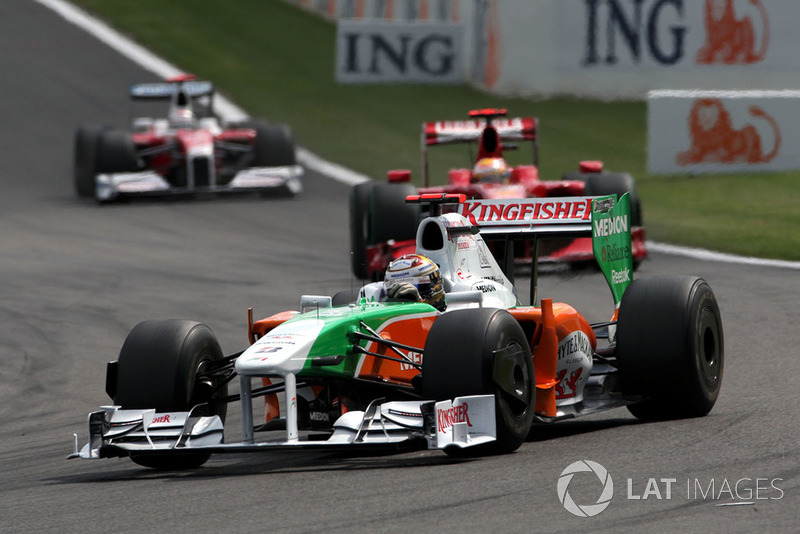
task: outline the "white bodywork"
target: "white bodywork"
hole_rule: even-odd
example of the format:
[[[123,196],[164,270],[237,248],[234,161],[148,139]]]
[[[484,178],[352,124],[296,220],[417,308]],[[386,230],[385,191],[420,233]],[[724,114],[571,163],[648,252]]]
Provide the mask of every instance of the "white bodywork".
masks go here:
[[[251,345],[244,352],[236,361],[235,368],[239,375],[250,376],[262,376],[275,375],[284,376],[288,373],[298,373],[306,362],[310,350],[317,338],[325,323],[320,320],[309,318],[281,324]]]
[[[298,165],[277,167],[256,167],[240,170],[227,185],[212,185],[204,187],[188,187],[193,191],[202,192],[206,191],[221,192],[244,191],[249,190],[274,188],[284,186],[294,195],[302,191],[301,179],[304,170]],[[112,200],[123,194],[144,194],[176,190],[164,178],[154,171],[141,171],[143,172],[105,173],[96,175],[96,198],[99,202]]]
[[[422,221],[417,232],[417,253],[426,256],[439,265],[444,282],[446,294],[479,291],[483,294],[481,307],[510,308],[518,304],[514,286],[503,273],[480,234],[448,232],[452,229],[468,229],[473,227],[466,218],[456,213],[449,213],[436,218],[432,217]],[[437,232],[440,236],[440,241],[433,237]],[[431,244],[441,245],[432,248]]]
[[[227,184],[217,184],[214,166],[215,154],[214,140],[225,130],[216,117],[205,117],[192,119],[190,123],[179,126],[167,119],[146,117],[139,117],[133,120],[133,132],[138,133],[149,133],[160,138],[171,138],[179,129],[184,135],[188,134],[196,140],[188,149],[185,155],[187,161],[187,186],[177,188],[173,186],[159,174],[151,170],[136,172],[100,173],[95,176],[95,199],[101,202],[111,201],[122,195],[148,194],[174,192],[227,192],[270,189],[283,187],[293,196],[303,191],[300,179],[304,173],[301,165],[294,165],[263,167],[251,167],[238,171]],[[211,183],[201,186],[195,184],[192,165],[188,163],[194,160],[206,162]]]
[[[118,406],[106,406],[89,415],[89,442],[79,449],[77,434],[73,440],[74,451],[68,458],[101,459],[101,445],[112,443],[115,447],[128,452],[152,452],[182,450],[208,450],[212,452],[240,452],[274,448],[351,446],[356,445],[387,445],[398,444],[415,437],[427,440],[427,449],[464,448],[489,443],[496,439],[495,416],[495,400],[493,395],[474,395],[435,403],[428,401],[397,401],[371,404],[366,411],[350,411],[340,417],[333,425],[334,431],[327,440],[305,440],[292,439],[255,442],[246,438],[240,443],[223,443],[223,423],[218,416],[206,417],[192,417],[190,413],[157,413],[153,410],[123,410]],[[430,410],[429,421],[435,423],[435,431],[427,430],[423,410]],[[101,433],[100,424],[116,428]],[[114,443],[114,439],[124,435],[128,440]]]
[[[239,376],[242,417],[242,438],[240,443],[223,443],[222,420],[218,416],[196,417],[189,413],[156,413],[152,410],[121,410],[119,406],[107,406],[89,416],[89,443],[79,450],[75,436],[73,457],[100,458],[103,444],[118,456],[123,451],[207,450],[213,452],[254,450],[282,447],[316,447],[346,445],[391,445],[424,438],[429,449],[476,446],[496,440],[495,397],[491,395],[466,396],[444,401],[374,401],[363,411],[348,411],[333,423],[333,432],[327,440],[301,440],[298,431],[297,375],[307,361],[310,350],[325,324],[319,317],[324,314],[349,313],[348,308],[331,308],[331,297],[306,296],[301,299],[303,311],[317,309],[317,315],[279,325],[254,343],[236,359],[235,368]],[[492,255],[483,239],[466,217],[457,213],[426,218],[418,227],[416,251],[438,264],[443,280],[449,310],[467,307],[511,308],[518,304],[514,288]],[[256,442],[253,420],[253,393],[251,379],[260,376],[279,376],[283,378],[286,432],[282,439]],[[587,341],[574,336],[561,342],[558,369],[574,373],[576,394],[559,402],[561,415],[578,403],[591,370],[591,354],[586,354]],[[369,300],[383,300],[384,284],[379,282],[362,287],[360,297]]]

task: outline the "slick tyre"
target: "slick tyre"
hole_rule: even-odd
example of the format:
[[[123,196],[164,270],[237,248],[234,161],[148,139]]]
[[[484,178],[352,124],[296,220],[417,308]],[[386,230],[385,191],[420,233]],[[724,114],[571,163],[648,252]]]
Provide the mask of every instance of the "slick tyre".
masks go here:
[[[101,136],[106,127],[94,125],[82,125],[76,130],[74,140],[74,154],[73,179],[75,191],[79,198],[94,198],[95,194],[95,177],[97,170],[96,160],[98,143]]]
[[[359,297],[360,291],[360,287],[354,287],[354,288],[343,290],[336,293],[332,298],[332,306],[345,306],[356,303]]]
[[[268,124],[262,121],[255,121],[250,125],[256,131],[256,135],[251,166],[258,167],[291,166],[297,163],[296,157],[295,144],[291,128],[285,124]]]
[[[195,415],[217,415],[225,422],[226,404],[212,402],[227,395],[227,383],[210,378],[200,376],[210,364],[222,359],[222,351],[214,334],[206,325],[189,320],[158,320],[139,323],[126,338],[119,355],[114,403],[125,409],[140,409],[155,408],[157,412],[188,411],[199,404],[210,403],[193,411]],[[211,453],[187,452],[182,454],[132,453],[131,458],[136,464],[159,469],[186,469],[200,466],[209,459]]]
[[[452,311],[441,316],[434,322],[425,344],[420,387],[424,399],[444,400],[466,395],[495,394],[495,402],[497,440],[490,444],[467,449],[449,448],[444,451],[451,455],[496,454],[513,452],[524,442],[529,433],[534,418],[535,384],[533,361],[526,337],[518,322],[505,310],[481,308]]]
[[[419,206],[407,204],[405,200],[406,196],[416,194],[416,189],[410,184],[404,183],[398,184],[366,182],[351,188],[350,203],[351,265],[354,276],[360,279],[381,280],[384,268],[379,271],[370,271],[367,264],[367,246],[390,241],[415,240],[417,227],[420,220]]]
[[[369,241],[369,228],[371,223],[370,206],[371,190],[376,184],[372,182],[365,182],[351,187],[349,203],[350,211],[350,236],[351,266],[353,275],[360,280],[366,280],[369,274],[367,270],[367,253],[366,248]]]
[[[624,394],[641,396],[643,401],[629,406],[630,412],[638,418],[646,420],[672,419],[703,416],[711,410],[718,398],[724,369],[724,345],[722,321],[717,301],[711,288],[703,279],[696,277],[663,277],[634,280],[627,289],[621,303],[616,338],[616,349],[621,383]]]
[[[119,130],[107,129],[101,133],[98,140],[96,162],[97,160],[97,173],[103,173],[135,172],[139,170],[139,164],[135,146],[129,133]]]
[[[624,194],[629,192],[631,223],[632,226],[643,226],[643,221],[641,204],[636,187],[634,178],[628,173],[604,172],[598,173],[583,173],[577,172],[565,174],[563,179],[583,181],[586,185],[585,194],[588,196],[602,196],[615,194],[618,198]]]
[[[408,204],[405,200],[407,196],[417,194],[416,188],[408,183],[377,183],[371,191],[372,235],[372,243],[379,243],[391,240],[412,240],[416,238],[416,233],[420,220],[420,214],[419,205]]]

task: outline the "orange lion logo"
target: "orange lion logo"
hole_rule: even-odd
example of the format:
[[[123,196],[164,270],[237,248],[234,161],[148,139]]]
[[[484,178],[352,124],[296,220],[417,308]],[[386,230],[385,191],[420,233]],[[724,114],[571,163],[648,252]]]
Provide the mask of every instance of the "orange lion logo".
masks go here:
[[[769,115],[757,106],[750,106],[749,111],[752,116],[766,120],[776,135],[774,146],[768,154],[763,153],[760,134],[751,123],[738,130],[733,128],[730,114],[718,99],[704,98],[694,102],[689,117],[690,149],[677,155],[676,160],[677,164],[682,166],[704,162],[725,163],[743,162],[748,163],[764,163],[773,159],[780,148],[781,137],[777,122]]]
[[[721,63],[728,64],[748,64],[758,62],[765,57],[769,35],[769,24],[766,10],[759,0],[748,0],[760,11],[763,27],[763,34],[760,48],[756,51],[756,35],[752,20],[748,15],[737,21],[732,0],[706,0],[704,11],[704,24],[706,32],[706,41],[703,47],[698,51],[697,62],[703,64]]]

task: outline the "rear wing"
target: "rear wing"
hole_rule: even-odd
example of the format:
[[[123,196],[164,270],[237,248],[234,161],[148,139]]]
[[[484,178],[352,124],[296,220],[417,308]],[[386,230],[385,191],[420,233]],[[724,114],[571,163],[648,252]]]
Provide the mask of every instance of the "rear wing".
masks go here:
[[[466,200],[458,205],[458,212],[469,220],[471,224],[479,227],[482,235],[488,236],[497,235],[515,235],[521,237],[548,234],[568,237],[591,236],[592,230],[591,220],[592,202],[596,197],[544,197],[542,198],[507,199],[480,199]]]
[[[592,237],[592,203],[596,199],[605,201],[605,197],[587,196],[526,198],[514,199],[467,199],[465,194],[428,193],[406,196],[406,203],[430,205],[430,216],[438,216],[446,206],[464,217],[485,236],[506,236],[529,237],[544,234],[551,234],[555,237]],[[606,204],[599,204],[600,208]]]
[[[616,195],[600,196],[505,199],[468,199],[462,194],[428,194],[407,196],[406,202],[429,204],[432,217],[440,214],[444,206],[455,205],[455,211],[467,219],[473,227],[457,227],[447,230],[453,233],[479,233],[488,241],[496,241],[495,255],[505,274],[512,282],[515,268],[514,241],[526,240],[530,242],[532,250],[530,302],[535,303],[537,298],[538,244],[540,238],[568,238],[587,237],[592,239],[594,256],[611,290],[617,310],[626,287],[633,277],[629,196],[627,192],[618,199]]]
[[[178,81],[172,82],[168,82],[144,83],[133,85],[130,90],[130,95],[133,100],[170,100],[180,89],[190,98],[194,99],[213,96],[214,92],[214,87],[212,83],[208,81]]]
[[[478,118],[472,120],[424,122],[422,126],[421,145],[423,180],[423,184],[426,188],[429,184],[428,171],[428,158],[427,151],[430,146],[472,143],[478,143],[488,124],[496,130],[500,142],[512,142],[529,141],[533,143],[533,154],[534,164],[537,164],[538,153],[537,140],[537,121],[534,117],[516,118],[504,118],[505,110],[478,110],[470,113],[470,116]]]
[[[422,128],[422,146],[423,150],[428,146],[447,144],[477,142],[486,125],[486,120],[466,120],[464,121],[448,121],[424,122]],[[536,129],[537,123],[535,118],[528,117],[526,118],[497,118],[491,121],[492,126],[497,130],[501,141],[532,141],[536,139]]]
[[[197,81],[192,74],[182,74],[168,79],[164,82],[144,83],[133,85],[130,90],[131,99],[135,102],[152,102],[169,101],[181,107],[191,104],[197,117],[214,117],[214,96],[215,90],[213,84],[209,81]]]

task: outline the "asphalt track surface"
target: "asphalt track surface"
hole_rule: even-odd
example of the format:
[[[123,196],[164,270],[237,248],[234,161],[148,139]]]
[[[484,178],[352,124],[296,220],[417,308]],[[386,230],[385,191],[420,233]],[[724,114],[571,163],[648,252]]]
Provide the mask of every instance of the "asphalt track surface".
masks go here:
[[[798,479],[800,461],[798,323],[800,319],[800,274],[792,270],[701,261],[654,253],[637,275],[694,274],[704,277],[717,292],[725,327],[726,363],[721,397],[709,417],[642,425],[623,409],[535,430],[533,437],[513,455],[456,461],[437,451],[362,457],[303,452],[215,456],[201,469],[185,472],[158,472],[136,466],[128,460],[67,461],[74,431],[85,441],[87,413],[109,402],[103,391],[105,363],[115,358],[128,331],[142,319],[178,317],[206,321],[228,353],[246,346],[246,308],[253,307],[257,316],[297,307],[300,293],[329,294],[351,286],[347,247],[347,186],[310,172],[305,178],[305,192],[295,200],[249,197],[134,202],[103,207],[75,198],[70,175],[73,130],[81,123],[128,124],[126,92],[132,83],[155,79],[42,7],[26,0],[4,0],[0,6],[0,205],[0,508],[1,532],[381,532],[458,530],[465,532],[667,532],[795,532],[800,521]],[[556,486],[563,469],[581,459],[604,465],[614,482],[613,500],[605,511],[590,519],[572,516],[559,501]],[[612,301],[599,276],[591,271],[544,276],[539,294],[572,303],[592,320],[605,319]],[[594,504],[602,491],[598,478],[583,472],[569,484],[569,494],[578,504]]]

